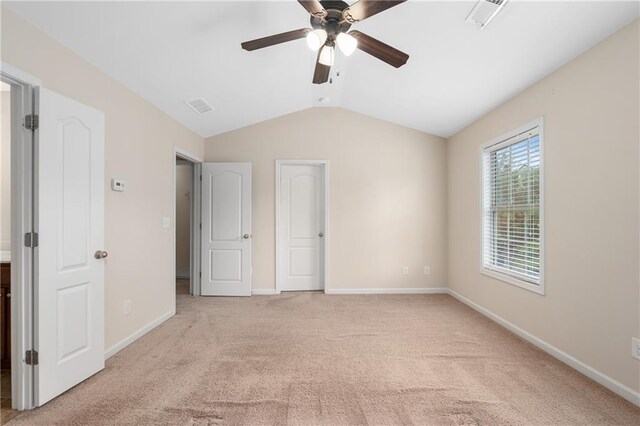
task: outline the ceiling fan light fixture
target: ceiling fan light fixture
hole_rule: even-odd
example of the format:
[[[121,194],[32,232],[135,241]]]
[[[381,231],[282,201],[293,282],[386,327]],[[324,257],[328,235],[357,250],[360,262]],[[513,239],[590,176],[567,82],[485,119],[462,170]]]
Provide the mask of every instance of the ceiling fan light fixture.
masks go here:
[[[356,48],[357,48],[358,42],[356,38],[346,33],[340,33],[337,37],[336,41],[342,53],[348,56],[352,55]]]
[[[333,66],[334,60],[334,47],[332,46],[327,46],[329,45],[323,47],[320,53],[319,62],[319,63],[329,67]]]
[[[316,29],[318,30],[311,31],[307,34],[306,39],[308,45],[310,49],[314,51],[318,51],[322,47],[326,41],[327,37],[327,32],[323,29]]]

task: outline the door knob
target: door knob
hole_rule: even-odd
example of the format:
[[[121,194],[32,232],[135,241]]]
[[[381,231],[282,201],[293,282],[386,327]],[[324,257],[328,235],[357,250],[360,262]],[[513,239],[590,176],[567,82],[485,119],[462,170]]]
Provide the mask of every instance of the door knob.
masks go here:
[[[103,259],[107,257],[108,256],[108,252],[99,250],[95,252],[94,257],[97,259]]]
[[[245,239],[249,239],[250,235],[248,234],[244,234],[243,237]]]
[[[321,231],[318,235],[321,239],[324,235]]]

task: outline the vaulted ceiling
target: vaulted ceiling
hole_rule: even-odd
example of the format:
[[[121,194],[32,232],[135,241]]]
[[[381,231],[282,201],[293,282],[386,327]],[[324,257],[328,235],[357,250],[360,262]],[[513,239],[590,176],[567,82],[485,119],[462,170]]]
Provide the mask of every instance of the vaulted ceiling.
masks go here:
[[[3,2],[3,6],[13,11],[201,136],[207,137],[313,106],[337,106],[444,137],[449,136],[616,31],[639,16],[639,2],[594,1],[534,2],[511,0],[489,26],[482,31],[465,20],[475,1],[427,1],[411,0],[352,27],[410,54],[409,62],[398,70],[360,51],[347,58],[337,54],[331,84],[313,85],[311,81],[316,58],[303,39],[251,52],[240,49],[240,42],[268,35],[309,26],[309,14],[295,1],[142,2]],[[215,108],[214,112],[196,116],[183,101],[204,97]]]

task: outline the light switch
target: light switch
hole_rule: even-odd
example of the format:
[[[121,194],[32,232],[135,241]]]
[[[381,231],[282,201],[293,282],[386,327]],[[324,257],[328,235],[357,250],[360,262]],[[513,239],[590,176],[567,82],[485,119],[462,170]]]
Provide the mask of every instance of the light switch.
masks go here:
[[[164,216],[166,217],[162,217],[162,227],[165,228],[170,228],[171,226],[171,219],[172,218]]]

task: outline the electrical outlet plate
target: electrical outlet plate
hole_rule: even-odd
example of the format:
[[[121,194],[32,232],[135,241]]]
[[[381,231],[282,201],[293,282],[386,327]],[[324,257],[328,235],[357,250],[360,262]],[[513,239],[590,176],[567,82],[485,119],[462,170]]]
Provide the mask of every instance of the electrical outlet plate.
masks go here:
[[[125,300],[124,305],[124,314],[125,316],[130,314],[131,312],[131,300]]]
[[[632,357],[638,360],[640,360],[640,339],[632,337]]]
[[[424,266],[424,275],[430,275],[430,267],[428,266]]]
[[[125,189],[125,181],[120,179],[115,179],[115,178],[111,180],[111,189],[114,191],[123,192]]]

